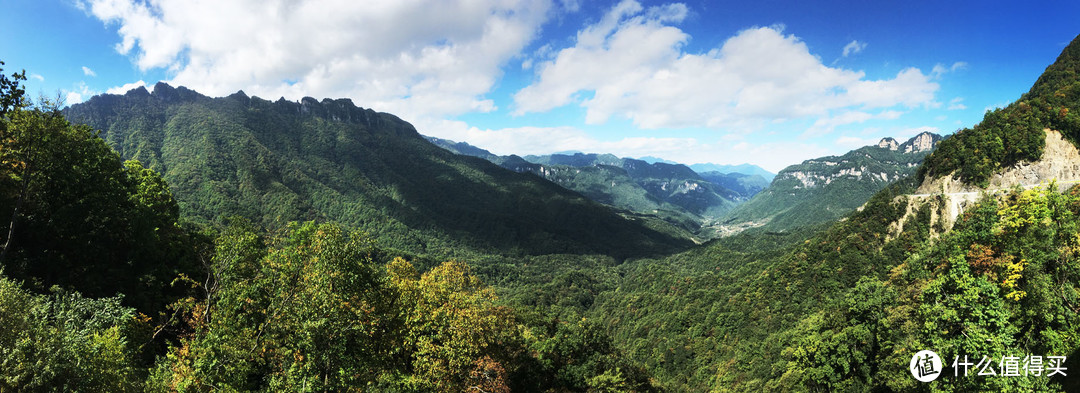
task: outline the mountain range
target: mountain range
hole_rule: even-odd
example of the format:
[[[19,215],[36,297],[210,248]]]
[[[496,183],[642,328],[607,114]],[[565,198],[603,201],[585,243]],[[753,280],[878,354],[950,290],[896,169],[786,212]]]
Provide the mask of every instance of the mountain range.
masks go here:
[[[938,135],[924,131],[901,144],[892,138],[884,138],[877,144],[860,148],[839,156],[828,156],[809,160],[785,168],[778,173],[769,186],[749,201],[736,207],[719,221],[712,223],[711,227],[721,234],[728,234],[749,228],[758,227],[773,230],[783,230],[837,220],[864,204],[869,198],[890,184],[906,177],[915,175],[918,167],[943,138]]]
[[[519,156],[497,156],[483,149],[465,143],[427,137],[435,144],[455,153],[482,158],[515,172],[530,173],[579,193],[595,201],[640,214],[657,216],[690,231],[698,231],[701,223],[718,218],[739,203],[747,200],[763,188],[767,181],[758,175],[712,172],[699,174],[685,165],[617,157],[610,154],[587,154],[583,153]]]
[[[596,253],[625,256],[671,250],[690,244],[687,235],[662,221],[622,214],[534,176],[506,171],[486,161],[454,154],[430,144],[408,123],[392,115],[356,107],[348,100],[268,101],[239,92],[227,97],[209,98],[191,90],[159,83],[150,91],[140,87],[122,95],[101,95],[63,110],[68,119],[101,130],[101,137],[125,159],[137,159],[160,173],[171,186],[185,218],[198,222],[218,222],[232,216],[248,217],[272,229],[294,220],[331,220],[362,228],[392,247],[427,255],[459,255],[478,252],[515,254]]]
[[[942,139],[940,135],[924,132],[901,143],[892,138],[884,138],[877,144],[857,149],[840,156],[826,156],[787,167],[774,175],[752,165],[724,166],[713,164],[697,164],[688,166],[646,156],[651,161],[623,158],[608,154],[557,154],[538,156],[499,156],[469,144],[428,137],[435,144],[455,153],[483,158],[511,170],[534,174],[599,202],[638,213],[655,215],[708,239],[730,235],[747,229],[761,227],[766,230],[779,231],[834,221],[848,214],[890,183],[915,174],[917,167]],[[741,170],[745,172],[721,172],[717,170]],[[767,184],[762,172],[773,180]]]

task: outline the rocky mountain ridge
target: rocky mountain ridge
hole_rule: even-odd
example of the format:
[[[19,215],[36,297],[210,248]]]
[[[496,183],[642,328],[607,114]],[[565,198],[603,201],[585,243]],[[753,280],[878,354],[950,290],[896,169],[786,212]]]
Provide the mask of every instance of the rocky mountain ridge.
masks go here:
[[[421,255],[591,253],[648,253],[690,245],[689,233],[650,217],[632,217],[533,176],[508,171],[485,160],[453,154],[426,141],[412,125],[391,114],[360,108],[347,99],[265,100],[239,92],[226,97],[211,98],[185,88],[158,83],[151,92],[141,87],[120,95],[100,95],[65,109],[62,114],[73,122],[89,125],[125,159],[135,159],[160,172],[170,185],[186,221],[214,225],[234,216],[247,217],[268,228],[279,228],[294,220],[334,221],[364,230],[393,248]]]
[[[938,135],[928,132],[923,132],[900,144],[893,138],[884,138],[876,144],[863,147],[839,156],[829,156],[808,160],[781,170],[770,185],[745,204],[738,206],[718,221],[709,225],[721,234],[732,234],[749,228],[762,226],[774,230],[782,230],[836,220],[862,205],[873,195],[890,184],[905,177],[914,175],[922,161],[943,138]]]
[[[774,183],[778,180],[795,179],[800,183],[792,186],[796,189],[816,188],[826,186],[837,180],[848,178],[888,183],[910,174],[908,169],[917,167],[920,161],[911,160],[903,156],[893,157],[875,156],[873,150],[867,150],[871,145],[840,156],[828,156],[816,159],[807,160],[802,163],[788,167],[778,173]],[[930,152],[943,137],[929,132],[923,132],[901,144],[892,138],[883,138],[874,148],[900,153],[906,155]],[[887,165],[876,168],[873,165],[874,160]],[[871,162],[861,162],[863,158]]]

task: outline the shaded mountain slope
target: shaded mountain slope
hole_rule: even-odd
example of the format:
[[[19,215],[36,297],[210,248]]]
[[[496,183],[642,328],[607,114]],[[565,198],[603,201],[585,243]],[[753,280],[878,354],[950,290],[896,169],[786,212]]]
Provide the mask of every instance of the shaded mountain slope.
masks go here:
[[[171,184],[184,216],[196,221],[216,222],[233,215],[250,218],[272,228],[292,220],[333,220],[367,230],[387,245],[419,253],[445,255],[479,252],[542,254],[547,253],[602,253],[621,257],[672,250],[689,242],[663,226],[625,218],[607,208],[536,177],[507,171],[483,160],[455,155],[426,142],[411,125],[392,115],[359,108],[347,100],[268,101],[240,93],[221,98],[209,98],[188,89],[158,83],[152,93],[140,87],[123,95],[102,95],[64,110],[67,118],[102,130],[102,137],[124,157],[138,159],[159,172]]]

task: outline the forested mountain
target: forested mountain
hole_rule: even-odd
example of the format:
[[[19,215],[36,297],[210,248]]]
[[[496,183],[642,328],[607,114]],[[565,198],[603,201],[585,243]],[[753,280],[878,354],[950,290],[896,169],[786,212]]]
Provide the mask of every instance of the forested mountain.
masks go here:
[[[764,227],[770,230],[784,230],[799,226],[811,225],[837,220],[865,203],[870,197],[891,183],[916,173],[919,164],[926,158],[941,139],[939,135],[924,132],[903,143],[898,143],[892,138],[884,138],[876,145],[862,147],[840,156],[829,156],[808,160],[781,170],[768,187],[746,203],[738,206],[713,225],[719,231],[728,233],[751,227]]]
[[[30,103],[21,85],[26,73],[5,75],[0,74],[0,205],[11,218],[4,233],[0,255],[0,391],[125,392],[232,391],[514,391],[657,390],[645,370],[626,360],[596,323],[510,308],[463,262],[432,263],[426,256],[407,261],[359,229],[347,229],[336,223],[292,222],[277,228],[262,228],[238,216],[210,222],[186,221],[169,185],[158,173],[133,160],[125,161],[92,128],[68,122],[52,102]],[[169,152],[136,149],[144,160],[156,155],[159,166],[170,167]],[[603,265],[612,266],[612,257],[568,255],[565,260],[601,259]],[[162,90],[200,99],[191,92]],[[154,125],[143,123],[131,131],[143,131]],[[217,182],[213,191],[229,191]],[[201,114],[215,121],[213,110]],[[195,156],[188,146],[179,150]]]
[[[531,173],[581,194],[595,201],[641,214],[657,216],[690,231],[697,231],[703,222],[714,220],[740,203],[749,199],[764,187],[765,180],[759,175],[712,172],[700,175],[684,165],[622,158],[609,154],[557,154],[538,156],[498,156],[470,144],[429,137],[434,144],[456,153],[483,158],[508,169],[524,173]]]
[[[152,93],[141,87],[122,95],[101,95],[63,111],[72,122],[84,123],[102,131],[101,136],[125,159],[136,159],[162,174],[174,191],[183,217],[200,222],[218,222],[230,216],[248,217],[271,229],[294,220],[331,220],[368,231],[384,245],[427,255],[474,255],[478,253],[529,254],[568,253],[597,253],[622,256],[660,253],[689,244],[676,230],[660,221],[637,217],[624,218],[607,208],[535,177],[505,170],[482,160],[454,155],[427,142],[411,125],[392,115],[359,108],[347,100],[268,101],[240,93],[212,99],[182,87],[177,88],[158,83]]]
[[[1074,113],[1080,109],[1080,40],[1078,36],[1028,93],[1007,108],[987,114],[982,123],[944,140],[915,176],[904,178],[874,195],[863,208],[821,232],[804,229],[784,234],[739,234],[666,259],[636,261],[617,267],[623,278],[615,288],[600,295],[590,314],[611,324],[616,341],[671,389],[694,391],[1076,391],[1080,386],[1071,373],[1079,366],[1080,306],[1080,188],[1073,179],[1052,175],[1074,173],[1080,162],[1076,143],[1056,143],[1057,135],[1077,135]],[[923,383],[913,379],[911,366],[918,351],[934,350],[943,361],[935,382]],[[1026,157],[1013,162],[992,147],[1001,143],[1006,151],[1022,151],[1024,146],[1047,146],[1053,141],[1053,154],[1028,150]],[[969,203],[956,204],[981,184],[1005,188],[990,190]],[[1032,132],[1042,144],[1005,136]],[[1069,183],[1052,183],[1054,176]],[[956,222],[946,225],[954,212]]]

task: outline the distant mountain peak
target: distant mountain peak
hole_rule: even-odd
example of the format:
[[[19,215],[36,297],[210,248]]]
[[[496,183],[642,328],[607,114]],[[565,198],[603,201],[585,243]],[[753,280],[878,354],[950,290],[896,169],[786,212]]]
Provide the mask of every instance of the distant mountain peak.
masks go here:
[[[928,131],[924,131],[902,143],[891,137],[882,138],[876,145],[876,147],[893,151],[900,151],[906,154],[926,152],[932,150],[942,138],[941,136]]]
[[[903,150],[904,153],[919,153],[932,150],[942,138],[941,136],[927,131],[924,131],[900,145],[898,148]]]
[[[885,137],[878,142],[877,147],[891,150],[895,151],[899,148],[899,144],[894,138],[890,137]]]
[[[643,156],[636,159],[652,164],[658,163],[675,164],[679,164],[679,163],[661,158],[652,156]]]
[[[892,183],[916,173],[917,167],[942,139],[939,135],[928,132],[922,132],[902,143],[891,137],[882,138],[877,144],[865,146],[838,156],[829,156],[812,159],[787,167],[780,171],[769,186],[757,194],[749,201],[737,207],[722,218],[722,223],[716,227],[720,233],[732,233],[752,227],[764,226],[773,230],[781,230],[838,219],[865,203],[875,193]]]

